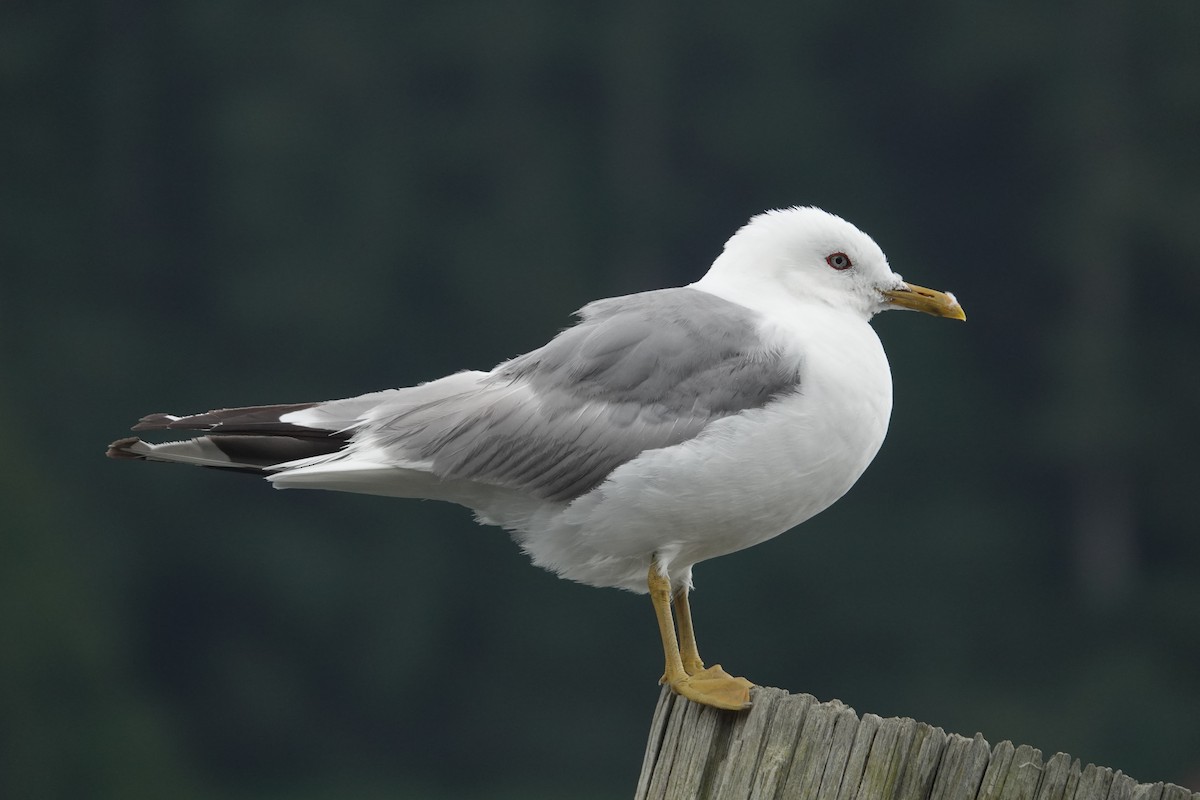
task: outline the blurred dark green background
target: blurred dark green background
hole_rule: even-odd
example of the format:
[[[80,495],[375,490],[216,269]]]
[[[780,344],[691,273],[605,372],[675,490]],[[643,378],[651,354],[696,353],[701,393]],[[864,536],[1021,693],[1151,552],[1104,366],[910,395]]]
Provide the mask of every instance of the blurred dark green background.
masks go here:
[[[698,568],[695,612],[706,657],[757,681],[998,740],[1006,738],[1200,790],[1200,444],[1197,298],[1200,284],[1200,5],[1194,2],[835,3],[291,2],[113,0],[99,3],[7,2],[0,11],[0,413],[4,428],[0,501],[0,796],[18,798],[626,797],[633,791],[662,663],[648,600],[569,584],[530,566],[500,530],[479,528],[457,507],[344,495],[276,491],[238,475],[106,461],[102,449],[143,413],[340,397],[490,365],[542,343],[588,299],[694,281],[736,227],[762,208],[817,203],[871,232],[906,278],[958,293],[971,317],[966,326],[898,313],[877,320],[896,374],[893,430],[876,463],[845,501],[792,535]]]

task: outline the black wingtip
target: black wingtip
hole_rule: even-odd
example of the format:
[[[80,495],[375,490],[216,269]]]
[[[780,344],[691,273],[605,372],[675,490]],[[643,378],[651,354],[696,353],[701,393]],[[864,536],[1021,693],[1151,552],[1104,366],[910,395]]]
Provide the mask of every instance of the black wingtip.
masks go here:
[[[115,441],[108,445],[106,452],[106,456],[110,458],[140,460],[144,457],[131,451],[132,446],[141,442],[140,438],[134,437],[127,437]]]
[[[168,429],[172,423],[180,419],[180,417],[164,413],[154,413],[142,417],[131,429],[132,431],[153,430],[159,430]]]
[[[195,431],[211,431],[226,434],[243,434],[274,435],[297,437],[325,438],[332,435],[336,436],[338,432],[282,422],[281,417],[289,413],[314,407],[317,403],[300,403],[239,407],[214,410],[202,413],[180,416],[164,413],[155,413],[144,416],[132,427],[133,431],[184,430]]]

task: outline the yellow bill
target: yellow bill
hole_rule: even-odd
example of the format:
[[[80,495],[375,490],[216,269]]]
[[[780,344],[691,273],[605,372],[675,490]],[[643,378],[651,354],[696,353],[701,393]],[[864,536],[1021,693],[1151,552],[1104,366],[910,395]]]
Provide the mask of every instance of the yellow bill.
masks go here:
[[[899,287],[882,292],[890,307],[917,311],[935,316],[965,321],[965,312],[953,294],[941,292],[909,283],[904,283]]]

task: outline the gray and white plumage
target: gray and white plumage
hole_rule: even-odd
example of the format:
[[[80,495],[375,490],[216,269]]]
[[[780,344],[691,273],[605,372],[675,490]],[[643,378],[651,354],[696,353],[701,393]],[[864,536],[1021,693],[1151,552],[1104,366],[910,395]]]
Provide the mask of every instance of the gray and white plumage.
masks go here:
[[[705,277],[690,286],[594,301],[579,312],[580,321],[537,350],[502,363],[489,372],[466,371],[424,384],[330,402],[224,410],[188,417],[150,415],[135,430],[200,430],[205,437],[159,445],[128,438],[111,445],[110,456],[197,464],[260,473],[278,488],[316,488],[451,501],[473,509],[481,521],[506,527],[536,563],[575,581],[642,591],[653,558],[677,586],[688,586],[693,564],[764,541],[809,518],[845,493],[866,468],[884,439],[891,407],[891,371],[868,319],[889,306],[919,307],[906,299],[915,290],[894,274],[875,242],[842,219],[813,208],[793,208],[757,216],[732,238]],[[830,254],[843,254],[851,267],[833,267]]]

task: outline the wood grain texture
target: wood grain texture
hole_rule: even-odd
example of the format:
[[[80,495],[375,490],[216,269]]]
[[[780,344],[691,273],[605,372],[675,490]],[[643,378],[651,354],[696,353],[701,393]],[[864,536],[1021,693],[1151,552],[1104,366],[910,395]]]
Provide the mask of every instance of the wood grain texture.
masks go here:
[[[664,688],[657,703],[635,797],[643,800],[1200,800],[1200,793],[1162,782],[1143,784],[1118,771],[1090,764],[1082,768],[1078,760],[1060,752],[1044,761],[1040,749],[1003,741],[993,747],[978,733],[971,739],[907,718],[882,719],[870,713],[861,716],[840,701],[819,702],[806,693],[793,695],[776,688],[754,688],[752,709],[744,713],[720,711],[685,701]]]

